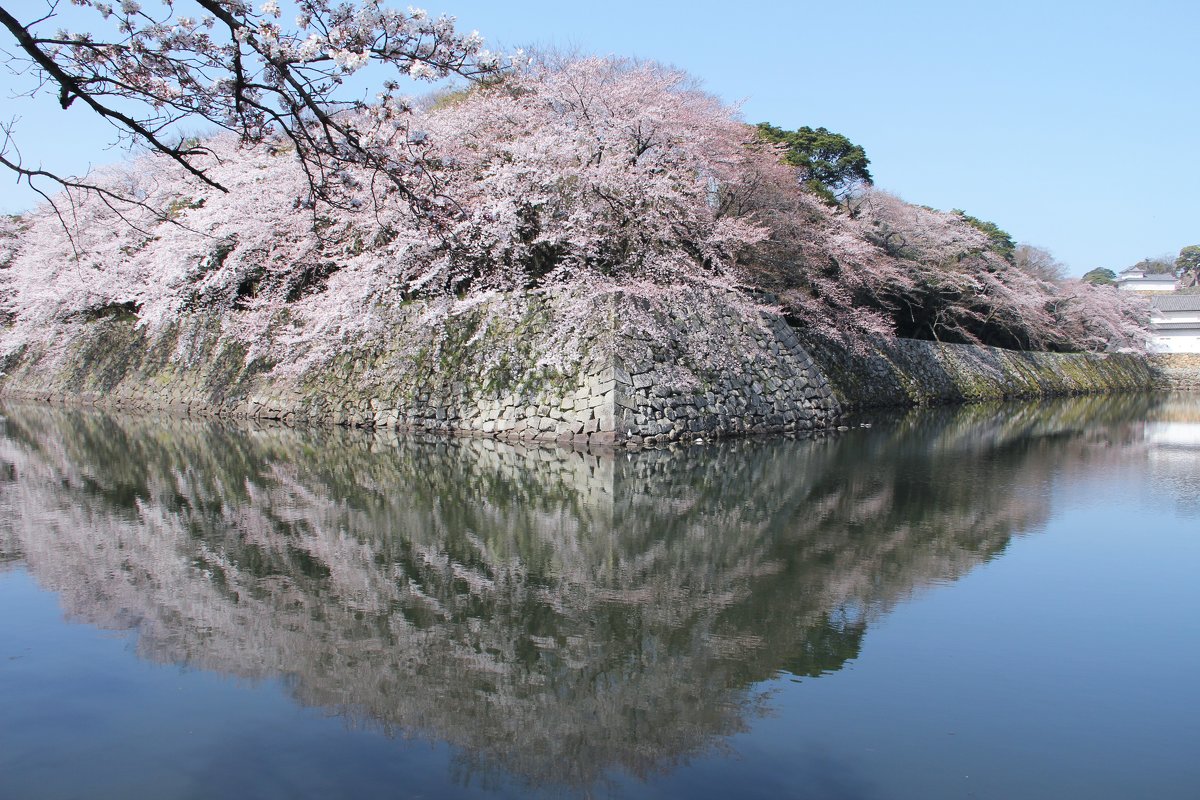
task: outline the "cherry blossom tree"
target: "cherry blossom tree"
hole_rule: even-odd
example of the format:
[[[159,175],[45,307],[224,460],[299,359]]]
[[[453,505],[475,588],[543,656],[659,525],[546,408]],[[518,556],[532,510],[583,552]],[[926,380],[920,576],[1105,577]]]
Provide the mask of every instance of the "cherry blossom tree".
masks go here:
[[[254,356],[328,358],[349,341],[382,333],[401,314],[445,315],[503,295],[590,296],[619,287],[661,307],[682,301],[681,287],[715,287],[748,309],[778,308],[813,336],[852,341],[895,335],[1026,348],[1103,349],[1113,342],[1136,344],[1142,320],[1114,294],[1097,295],[1044,280],[998,254],[988,233],[958,214],[914,206],[874,189],[855,197],[855,209],[831,208],[801,186],[792,167],[728,106],[699,90],[684,73],[658,65],[610,59],[588,58],[528,65],[404,111],[402,140],[372,144],[424,170],[423,203],[395,202],[376,161],[346,160],[339,180],[377,196],[380,202],[312,204],[312,166],[294,155],[298,142],[279,130],[250,147],[238,129],[202,141],[204,177],[183,160],[151,155],[90,177],[103,191],[83,196],[69,208],[73,242],[49,206],[0,228],[0,310],[12,323],[2,333],[2,357],[32,343],[58,347],[64,329],[108,317],[133,318],[153,335],[194,313],[211,314]],[[373,106],[339,112],[339,125],[375,118]],[[137,198],[133,207],[114,207],[108,196]]]
[[[886,272],[894,283],[908,280],[904,272],[890,269],[895,260],[889,259],[871,242],[863,238],[850,215],[833,209],[798,183],[793,169],[773,158],[755,160],[752,181],[756,189],[740,198],[743,213],[752,213],[768,233],[743,256],[745,284],[755,291],[766,292],[777,298],[790,318],[810,335],[854,346],[864,343],[867,336],[891,336],[895,329],[883,304],[870,299],[879,275]]]
[[[1018,349],[1080,350],[1120,346],[1137,347],[1144,339],[1146,321],[1137,305],[1123,298],[1091,293],[1075,284],[1059,286],[1053,270],[1032,268],[1023,252],[1014,257],[1004,241],[998,245],[994,231],[959,212],[942,212],[906,203],[884,192],[871,190],[859,200],[856,219],[863,236],[883,250],[888,259],[880,263],[881,269],[865,277],[872,290],[863,301],[878,305],[889,314],[899,335],[945,341],[989,344]]]
[[[1066,266],[1053,257],[1049,251],[1023,242],[1014,248],[1012,259],[1014,265],[1036,277],[1053,282],[1065,280],[1066,276]]]
[[[132,308],[154,330],[195,309],[237,314],[233,334],[254,341],[286,311],[296,334],[335,343],[368,330],[392,309],[415,297],[463,297],[488,291],[570,283],[644,285],[649,295],[671,284],[696,280],[732,286],[738,281],[742,251],[765,234],[752,216],[740,211],[735,196],[752,191],[744,165],[758,156],[744,145],[754,137],[733,110],[695,89],[688,77],[662,67],[587,58],[558,67],[532,67],[411,117],[409,137],[438,177],[440,194],[431,200],[443,222],[436,230],[398,204],[327,206],[297,214],[308,187],[304,169],[272,140],[265,147],[245,149],[236,134],[204,141],[213,158],[209,178],[230,190],[219,192],[181,164],[148,158],[97,179],[108,191],[140,197],[142,205],[122,226],[102,196],[87,197],[71,211],[81,233],[77,260],[50,213],[32,214],[28,253],[9,275],[13,301],[34,334],[52,320],[79,320]],[[350,180],[369,182],[370,167],[350,167]]]
[[[497,86],[479,90],[423,118],[431,143],[430,158],[442,164],[447,196],[454,201],[456,216],[444,243],[438,242],[427,272],[410,278],[415,287],[434,281],[458,289],[472,281],[501,287],[589,274],[610,278],[631,277],[666,282],[699,275],[713,281],[734,279],[742,249],[766,235],[752,215],[740,213],[733,198],[753,190],[747,170],[756,153],[746,146],[754,137],[732,109],[696,89],[685,74],[661,66],[590,57],[560,66],[532,68]]]
[[[1093,284],[1084,280],[1062,281],[1058,293],[1050,302],[1059,339],[1068,345],[1062,349],[1078,349],[1096,351],[1117,350],[1146,351],[1150,344],[1148,325],[1150,310],[1150,299],[1136,292],[1121,292],[1114,286]]]
[[[14,215],[1,215],[0,220],[0,269],[8,268],[11,264],[17,253],[20,243],[20,237],[24,227],[20,216]]]
[[[208,187],[225,192],[229,187],[217,177],[213,150],[201,140],[181,136],[181,123],[217,126],[234,134],[243,146],[272,142],[292,149],[305,175],[310,201],[362,203],[361,193],[397,194],[422,214],[434,215],[438,183],[409,132],[410,103],[401,93],[402,79],[432,80],[455,75],[479,81],[502,73],[506,60],[484,49],[479,33],[458,34],[451,17],[432,18],[419,8],[403,12],[383,8],[379,0],[337,3],[332,0],[296,0],[299,13],[292,24],[283,21],[278,0],[265,0],[256,11],[247,0],[71,0],[78,29],[62,29],[59,0],[47,0],[44,7],[21,18],[0,4],[0,22],[10,35],[14,52],[6,61],[10,71],[31,72],[37,81],[30,94],[53,94],[63,109],[82,104],[112,125],[120,142],[159,154]],[[4,123],[0,145],[0,163],[40,192],[47,181],[123,204],[141,199],[119,194],[98,180],[68,178],[22,161],[11,123]],[[373,61],[393,70],[373,99],[346,99],[339,90],[347,77]]]

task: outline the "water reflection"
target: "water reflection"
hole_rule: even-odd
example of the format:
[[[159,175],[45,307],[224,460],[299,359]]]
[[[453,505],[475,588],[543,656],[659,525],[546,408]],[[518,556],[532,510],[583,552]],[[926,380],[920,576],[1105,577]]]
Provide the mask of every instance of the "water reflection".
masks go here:
[[[1191,517],[1200,515],[1200,424],[1200,393],[1174,395],[1161,402],[1152,418],[1145,423],[1144,437],[1148,450],[1149,474],[1171,494],[1170,500],[1181,514]]]
[[[147,659],[256,679],[283,677],[298,702],[334,710],[355,724],[452,743],[473,773],[501,768],[535,784],[589,786],[613,768],[641,776],[665,770],[744,728],[767,704],[754,685],[783,671],[815,678],[857,657],[864,634],[878,616],[925,585],[955,579],[1048,519],[1048,484],[1067,473],[1128,457],[1130,447],[1162,453],[1161,430],[1137,420],[1200,421],[1195,405],[1130,396],[912,413],[831,439],[746,441],[675,451],[598,455],[464,439],[419,441],[351,431],[307,431],[24,407],[8,408],[0,442],[0,566],[21,561],[42,585],[57,592],[72,619],[106,628],[136,630],[138,653]]]

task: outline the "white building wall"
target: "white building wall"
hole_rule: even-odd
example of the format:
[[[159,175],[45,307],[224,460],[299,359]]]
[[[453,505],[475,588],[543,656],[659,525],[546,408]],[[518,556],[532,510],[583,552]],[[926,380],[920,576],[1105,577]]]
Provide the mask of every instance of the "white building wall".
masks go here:
[[[1151,322],[1177,322],[1200,323],[1200,311],[1185,311],[1187,312],[1173,311],[1166,312],[1156,309],[1151,312]]]
[[[1118,279],[1117,284],[1121,290],[1132,291],[1172,292],[1175,288],[1175,281],[1173,277],[1168,281],[1155,281],[1147,279],[1143,279],[1131,278],[1133,279],[1123,280]]]
[[[1153,337],[1151,346],[1154,351],[1160,353],[1200,353],[1200,333],[1195,334],[1177,335],[1157,335]]]

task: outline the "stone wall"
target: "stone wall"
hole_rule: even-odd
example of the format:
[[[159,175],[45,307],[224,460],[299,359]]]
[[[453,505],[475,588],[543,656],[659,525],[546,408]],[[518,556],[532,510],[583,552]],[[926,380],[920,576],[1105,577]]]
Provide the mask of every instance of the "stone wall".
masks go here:
[[[1200,391],[1200,354],[1190,353],[1173,353],[1154,356],[1152,360],[1159,373],[1159,378],[1162,388],[1174,391]]]
[[[844,409],[971,402],[1021,397],[1037,397],[1144,390],[1157,387],[1158,371],[1146,358],[1135,354],[1064,354],[1014,351],[998,348],[900,339],[876,342],[860,351],[826,343],[809,343],[809,348]]]
[[[839,409],[829,386],[781,317],[710,291],[682,292],[665,306],[619,291],[564,299],[531,294],[460,313],[431,315],[428,307],[413,308],[391,320],[376,337],[347,346],[337,357],[306,369],[288,368],[306,355],[301,350],[275,359],[255,355],[223,330],[238,323],[235,317],[190,316],[151,339],[130,314],[64,326],[55,346],[28,347],[7,359],[0,395],[132,409],[162,408],[197,416],[216,415],[489,436],[509,440],[554,441],[586,446],[637,445],[719,436],[822,428],[832,425]],[[563,303],[571,305],[569,326],[564,322]]]
[[[1151,387],[1156,375],[1144,359],[1135,356],[1059,355],[904,340],[877,344],[867,352],[801,342],[782,316],[718,290],[677,290],[666,301],[623,291],[553,297],[534,293],[509,297],[451,313],[416,305],[397,314],[372,337],[348,345],[335,357],[306,364],[304,348],[267,341],[252,349],[223,332],[238,324],[237,316],[190,316],[152,338],[127,314],[63,326],[53,345],[10,350],[0,382],[0,395],[119,408],[166,409],[194,416],[214,415],[485,436],[507,440],[552,441],[581,446],[637,446],[739,435],[828,428],[850,408],[1132,390]]]
[[[823,428],[834,424],[840,410],[828,382],[783,318],[770,312],[748,313],[742,305],[728,303],[723,296],[694,293],[668,310],[653,308],[642,298],[623,297],[618,300],[619,314],[614,402],[618,434],[632,444]]]

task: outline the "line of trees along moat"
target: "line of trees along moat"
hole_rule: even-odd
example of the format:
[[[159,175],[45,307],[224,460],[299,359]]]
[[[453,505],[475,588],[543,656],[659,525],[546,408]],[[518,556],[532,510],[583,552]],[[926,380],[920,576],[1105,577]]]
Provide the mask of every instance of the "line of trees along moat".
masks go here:
[[[588,786],[614,767],[642,776],[672,766],[744,727],[764,709],[758,684],[783,672],[806,679],[838,670],[855,657],[873,622],[922,587],[955,579],[1004,550],[1014,536],[1037,530],[1050,514],[1043,484],[1077,468],[1092,468],[1143,440],[1132,422],[1162,400],[1127,396],[924,412],[839,437],[764,441],[618,455],[517,447],[481,440],[414,440],[354,431],[306,431],[24,407],[7,408],[0,450],[0,565],[24,565],[40,584],[59,593],[70,618],[106,628],[135,630],[141,657],[253,679],[283,679],[297,702],[334,710],[355,724],[450,742],[474,770],[505,769],[535,784]]]

